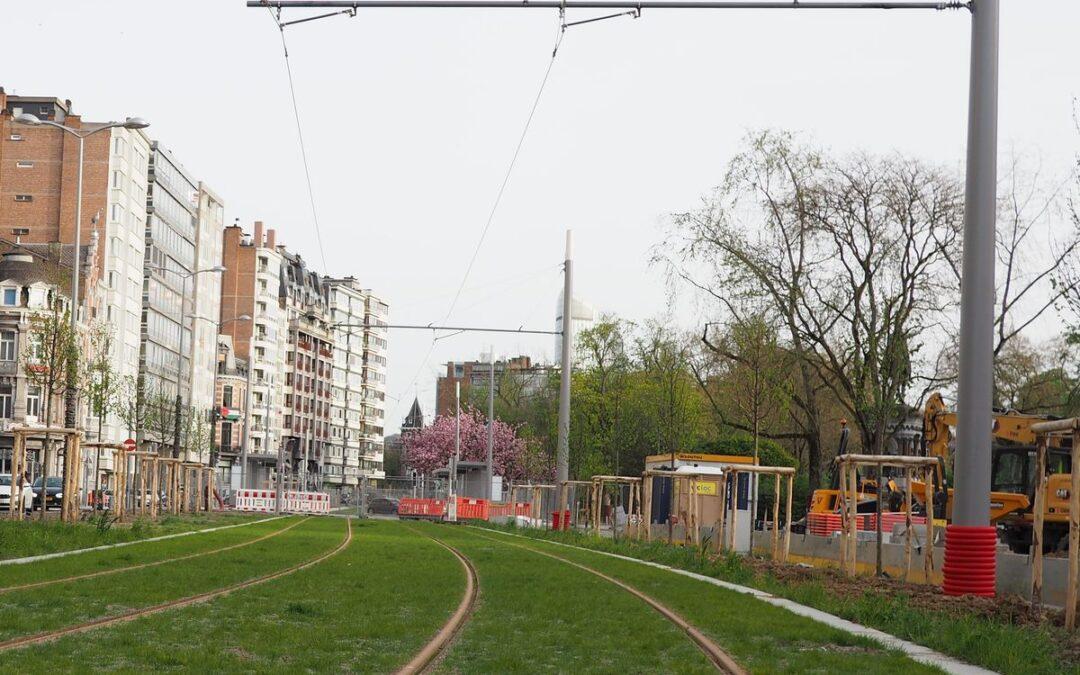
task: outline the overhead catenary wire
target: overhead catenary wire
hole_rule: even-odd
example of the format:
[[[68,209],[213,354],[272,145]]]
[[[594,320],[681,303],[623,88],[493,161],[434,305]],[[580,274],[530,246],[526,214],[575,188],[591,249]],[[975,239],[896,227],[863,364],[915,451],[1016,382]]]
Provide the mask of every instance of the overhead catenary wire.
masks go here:
[[[271,17],[279,29],[283,51],[285,65],[301,154],[314,229],[323,269],[328,269],[319,223],[309,164],[298,105],[286,38],[285,33],[285,26],[292,24],[338,14],[346,14],[355,15],[355,11],[338,12],[285,23],[280,22],[280,7],[276,16],[271,9]]]
[[[522,149],[543,94],[550,77],[556,58],[564,37],[566,28],[564,8],[560,7],[557,33],[551,55],[511,158],[498,189],[479,239],[471,256],[464,275],[444,320],[450,319],[470,275],[510,180],[512,173]]]

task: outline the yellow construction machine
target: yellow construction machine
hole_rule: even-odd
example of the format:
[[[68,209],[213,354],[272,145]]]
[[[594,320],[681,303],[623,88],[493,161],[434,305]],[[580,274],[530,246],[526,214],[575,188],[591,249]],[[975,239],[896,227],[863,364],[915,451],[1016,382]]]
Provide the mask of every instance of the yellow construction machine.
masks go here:
[[[998,525],[1001,538],[1014,552],[1028,553],[1032,540],[1033,511],[1036,485],[1035,433],[1030,429],[1033,424],[1050,419],[1047,415],[1032,415],[1010,410],[994,412],[991,481],[991,522]],[[1068,492],[1071,476],[1071,438],[1052,435],[1047,452],[1047,484],[1044,543],[1046,549],[1053,550],[1066,543],[1068,528]],[[957,424],[957,414],[946,407],[940,393],[930,395],[924,410],[923,429],[926,454],[948,461],[952,429]],[[935,515],[951,520],[953,488],[947,488],[943,496],[941,489],[945,482],[940,474],[935,491]],[[913,497],[922,504],[924,492],[923,484],[915,482],[912,487]]]
[[[1027,414],[1011,410],[993,412],[993,429],[991,497],[991,522],[998,526],[1002,540],[1014,551],[1026,554],[1031,546],[1035,484],[1035,435],[1031,428],[1034,423],[1047,420],[1048,416]],[[940,394],[935,392],[928,398],[923,415],[923,442],[926,455],[940,459],[932,489],[934,517],[951,521],[953,490],[948,485],[946,467],[949,457],[952,428],[957,424],[957,413],[947,408]],[[1051,437],[1047,455],[1048,484],[1047,488],[1044,541],[1046,550],[1053,550],[1067,543],[1071,458],[1069,437]],[[894,479],[888,479],[883,490],[878,490],[878,481],[859,477],[858,509],[860,513],[876,511],[879,492],[883,492],[882,511],[898,511],[903,498],[903,490],[910,490],[920,512],[928,513],[925,484],[919,481],[901,487]],[[837,513],[842,505],[837,484],[830,489],[815,490],[811,499],[809,513]],[[842,419],[841,439],[838,454],[846,453],[847,427]]]

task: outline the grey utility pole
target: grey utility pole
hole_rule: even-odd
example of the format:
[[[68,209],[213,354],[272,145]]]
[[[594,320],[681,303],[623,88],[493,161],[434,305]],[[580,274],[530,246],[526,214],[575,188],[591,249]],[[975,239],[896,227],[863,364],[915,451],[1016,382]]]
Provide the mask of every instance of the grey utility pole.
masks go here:
[[[972,16],[964,231],[963,238],[957,440],[954,469],[955,491],[952,528],[984,528],[977,536],[984,562],[995,563],[993,528],[989,525],[991,471],[994,313],[998,102],[999,0],[975,0],[971,6]],[[945,593],[976,592],[993,595],[995,573],[979,589],[969,588],[960,571],[950,573],[946,568]],[[953,530],[946,535],[946,558],[955,536],[966,536],[962,530]]]
[[[489,357],[489,369],[490,371],[488,399],[488,419],[486,461],[487,486],[485,489],[485,495],[488,501],[494,500],[493,489],[493,448],[494,444],[493,435],[494,410],[495,366],[494,347],[492,345]]]
[[[562,320],[561,368],[558,419],[558,434],[556,460],[556,476],[558,499],[556,506],[561,515],[567,508],[568,493],[566,483],[568,479],[571,378],[572,372],[573,339],[572,322],[573,295],[572,278],[572,231],[567,230],[565,251]]]

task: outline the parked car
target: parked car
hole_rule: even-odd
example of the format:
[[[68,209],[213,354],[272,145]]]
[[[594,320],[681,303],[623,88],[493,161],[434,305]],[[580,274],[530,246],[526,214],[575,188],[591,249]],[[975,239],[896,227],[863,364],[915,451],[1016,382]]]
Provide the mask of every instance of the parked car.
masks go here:
[[[11,474],[0,474],[0,511],[4,512],[9,511],[12,491],[12,478]],[[37,494],[29,486],[23,490],[23,508],[29,513],[33,506],[33,501]]]
[[[48,478],[46,489],[46,509],[61,509],[63,501],[62,482],[62,477],[56,476],[52,476]],[[42,487],[42,478],[38,477],[33,483],[32,486],[36,494],[40,494]],[[40,509],[40,501],[34,501],[34,509]]]
[[[396,515],[398,512],[398,507],[399,503],[397,499],[382,497],[372,499],[368,506],[368,512],[373,514]]]

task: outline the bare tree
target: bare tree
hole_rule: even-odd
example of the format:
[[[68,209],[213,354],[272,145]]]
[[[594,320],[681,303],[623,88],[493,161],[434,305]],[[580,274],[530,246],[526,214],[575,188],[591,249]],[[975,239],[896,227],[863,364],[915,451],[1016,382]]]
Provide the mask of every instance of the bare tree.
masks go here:
[[[862,155],[837,159],[797,142],[788,134],[766,132],[750,137],[746,149],[732,160],[724,181],[700,210],[676,215],[673,239],[667,245],[677,253],[670,269],[717,302],[721,311],[732,314],[736,302],[768,303],[777,316],[783,344],[794,358],[799,381],[791,396],[793,414],[808,446],[810,485],[820,485],[822,421],[817,387],[826,386],[858,423],[866,450],[880,451],[888,424],[903,410],[908,385],[914,378],[935,378],[920,368],[923,348],[955,301],[948,265],[960,227],[962,208],[960,181],[943,171],[903,157],[878,158]]]

